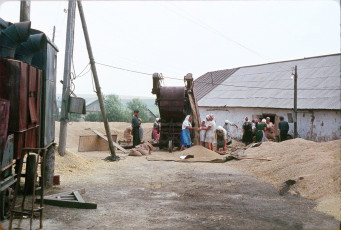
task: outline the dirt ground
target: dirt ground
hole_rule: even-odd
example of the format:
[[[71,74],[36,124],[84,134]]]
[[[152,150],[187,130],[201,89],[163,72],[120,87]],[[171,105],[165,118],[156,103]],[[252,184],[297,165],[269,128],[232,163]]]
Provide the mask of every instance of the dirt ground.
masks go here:
[[[121,161],[113,162],[104,161],[110,152],[77,152],[80,135],[93,134],[88,128],[93,128],[105,133],[102,123],[73,123],[68,126],[67,153],[63,158],[56,154],[56,163],[55,174],[60,175],[60,185],[47,190],[46,195],[85,188],[86,193],[82,195],[86,202],[97,203],[97,209],[91,210],[63,208],[45,205],[44,220],[44,229],[243,229],[338,229],[341,219],[340,202],[340,140],[328,143],[311,143],[301,139],[286,143],[264,143],[256,148],[250,148],[239,153],[244,156],[270,159],[272,161],[250,160],[229,161],[224,163],[157,161],[148,160],[148,157],[169,158],[169,152],[156,150],[150,156],[134,157],[126,156],[119,151],[116,152],[121,157]],[[125,123],[110,123],[111,132],[118,134],[118,140],[123,140],[123,130],[129,125]],[[145,141],[150,140],[152,124],[143,124]],[[295,180],[296,184],[286,189],[284,185],[287,180]],[[56,123],[56,137],[59,137],[59,123]],[[27,228],[29,220],[24,220],[22,225]],[[238,148],[242,144],[234,141],[234,146]],[[36,228],[39,222],[36,218],[34,222]],[[1,226],[8,226],[6,220]],[[222,157],[217,153],[217,159]]]

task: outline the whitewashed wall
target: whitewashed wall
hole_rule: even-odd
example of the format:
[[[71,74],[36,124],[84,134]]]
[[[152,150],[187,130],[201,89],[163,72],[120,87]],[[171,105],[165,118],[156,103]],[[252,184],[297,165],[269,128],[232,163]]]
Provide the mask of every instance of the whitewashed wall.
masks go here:
[[[299,110],[298,113],[297,125],[298,129],[298,134],[301,138],[314,141],[328,141],[338,139],[340,139],[341,115],[340,111],[318,110]],[[238,125],[239,129],[234,130],[232,134],[233,138],[240,139],[242,138],[242,125],[246,116],[252,121],[252,115],[273,114],[277,116],[283,116],[286,121],[288,121],[287,113],[293,113],[293,110],[277,109],[255,108],[225,108],[199,107],[200,117],[203,120],[207,114],[214,114],[217,126],[219,125],[223,126],[225,120],[230,120]],[[294,128],[294,123],[289,123],[290,131],[289,129],[289,134],[293,136]]]

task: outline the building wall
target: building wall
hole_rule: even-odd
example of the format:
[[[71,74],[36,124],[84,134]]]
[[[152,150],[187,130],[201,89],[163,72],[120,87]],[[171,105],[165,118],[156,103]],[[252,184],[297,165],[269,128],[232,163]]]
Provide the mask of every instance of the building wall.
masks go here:
[[[340,139],[341,128],[341,115],[340,110],[299,110],[298,113],[297,124],[298,134],[300,138],[319,142]],[[214,114],[215,116],[216,126],[220,125],[223,126],[225,120],[231,121],[238,125],[239,129],[233,130],[232,134],[233,138],[240,139],[242,138],[242,125],[246,116],[248,117],[250,121],[257,115],[262,115],[264,114],[276,116],[283,116],[284,120],[288,121],[288,113],[293,114],[293,110],[262,108],[236,108],[214,107],[199,107],[199,110],[202,121],[207,114]],[[293,136],[294,132],[294,123],[289,123],[289,128],[290,126],[289,134]]]

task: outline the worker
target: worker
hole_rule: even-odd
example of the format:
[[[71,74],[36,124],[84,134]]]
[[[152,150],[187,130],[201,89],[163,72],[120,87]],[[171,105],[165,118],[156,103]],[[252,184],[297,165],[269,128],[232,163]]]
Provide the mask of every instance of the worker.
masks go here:
[[[227,138],[227,132],[222,126],[218,126],[215,132],[216,134],[216,138],[217,142],[216,151],[217,152],[222,148],[224,152],[226,150]]]
[[[280,141],[284,141],[287,140],[287,134],[289,129],[289,125],[287,121],[284,121],[284,117],[282,116],[281,115],[279,124],[280,134]]]
[[[139,124],[139,133],[140,143],[144,142],[143,141],[143,132],[142,123],[142,119],[140,118],[138,118]]]
[[[156,118],[153,125],[152,138],[155,142],[159,141],[159,132],[160,122],[160,118]]]
[[[189,130],[191,130],[196,129],[191,126],[192,117],[189,115],[187,115],[182,125],[182,129],[180,137],[181,147],[180,151],[184,150],[185,147],[191,147],[191,139]]]
[[[138,119],[139,110],[135,109],[137,110],[134,110],[134,114],[132,118],[133,137],[133,147],[134,147],[139,144],[140,144],[139,129],[140,125]]]
[[[266,141],[265,133],[267,125],[266,124],[266,119],[262,119],[260,123],[259,121],[256,126],[257,130],[255,136],[255,142],[262,142]]]
[[[214,120],[214,115],[212,114],[206,116],[206,127],[200,128],[200,130],[206,130],[205,141],[207,144],[207,148],[213,151],[213,145],[215,142],[215,128],[216,124]]]
[[[249,122],[248,117],[245,117],[245,122],[243,123],[242,132],[243,130],[242,142],[245,143],[246,146],[251,143],[253,142],[252,129],[252,124],[253,123]]]
[[[227,145],[233,144],[232,143],[232,135],[231,126],[235,126],[236,129],[238,129],[238,126],[234,123],[228,120],[225,120],[225,123],[223,127],[227,132]]]
[[[270,117],[267,117],[266,119],[266,123],[267,127],[265,132],[265,136],[270,142],[270,140],[273,141],[275,140],[275,131],[274,124],[270,121]]]
[[[206,127],[206,123],[205,120],[203,120],[200,126],[200,145],[204,147],[205,147],[205,141],[206,131],[207,130],[201,129]]]

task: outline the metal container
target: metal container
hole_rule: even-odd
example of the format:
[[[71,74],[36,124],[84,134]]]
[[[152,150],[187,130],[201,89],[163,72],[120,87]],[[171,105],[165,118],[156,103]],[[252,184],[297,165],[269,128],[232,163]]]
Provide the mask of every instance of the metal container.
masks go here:
[[[30,118],[28,121],[28,123],[39,125],[40,103],[40,91],[41,79],[42,71],[31,66],[29,66],[29,71],[28,94],[28,98],[29,112]]]
[[[40,123],[40,147],[44,147],[55,141],[55,118],[58,111],[56,111],[56,79],[57,59],[57,55],[58,49],[54,43],[49,40],[49,38],[46,38],[46,41],[42,50],[34,55],[32,59],[32,65],[42,70],[41,100]],[[35,30],[31,30],[31,34],[38,34],[42,31]]]
[[[160,88],[160,97],[159,104],[160,116],[161,116],[163,120],[168,121],[173,120],[173,122],[182,122],[186,115],[184,112],[185,98],[185,88],[183,87],[164,87]]]
[[[0,98],[9,100],[11,105],[10,110],[10,118],[8,126],[8,130],[12,132],[21,131],[25,130],[27,128],[28,108],[28,84],[28,74],[29,66],[25,63],[18,61],[10,59],[0,59]]]
[[[78,97],[70,97],[69,108],[69,112],[71,113],[86,114],[86,110],[85,99]]]
[[[0,99],[0,161],[2,162],[4,153],[5,145],[6,147],[7,137],[8,127],[9,113],[10,103],[8,100]]]
[[[3,154],[3,156],[1,160],[1,168],[4,168],[12,163],[13,159],[14,150],[13,149],[14,135],[12,134],[10,135],[8,135],[7,139],[6,137],[5,148]]]

